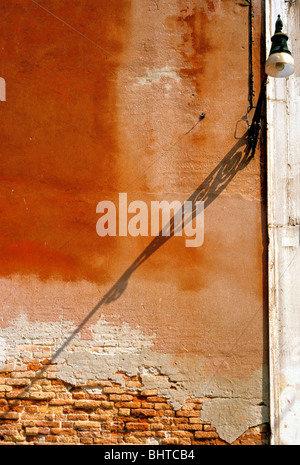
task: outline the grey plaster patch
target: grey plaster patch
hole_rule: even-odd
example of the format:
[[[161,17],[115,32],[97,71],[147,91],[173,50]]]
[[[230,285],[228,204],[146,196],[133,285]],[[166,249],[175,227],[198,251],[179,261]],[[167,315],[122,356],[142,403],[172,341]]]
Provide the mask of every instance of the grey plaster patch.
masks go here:
[[[220,437],[229,443],[231,443],[251,427],[262,424],[268,421],[268,410],[266,406],[259,406],[259,399],[227,398],[215,398],[213,399],[208,399],[203,405],[201,412],[201,419],[205,421],[209,421],[216,429]]]

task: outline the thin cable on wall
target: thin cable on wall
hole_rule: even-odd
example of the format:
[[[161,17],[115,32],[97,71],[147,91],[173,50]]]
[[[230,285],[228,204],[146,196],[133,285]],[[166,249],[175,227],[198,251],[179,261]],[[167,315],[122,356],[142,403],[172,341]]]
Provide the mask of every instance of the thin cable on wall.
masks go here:
[[[245,0],[249,7],[249,62],[249,72],[248,85],[249,89],[248,98],[249,105],[248,107],[247,114],[253,109],[255,108],[254,101],[255,94],[254,89],[254,84],[253,61],[253,42],[254,44],[253,35],[253,23],[254,13],[252,0]]]

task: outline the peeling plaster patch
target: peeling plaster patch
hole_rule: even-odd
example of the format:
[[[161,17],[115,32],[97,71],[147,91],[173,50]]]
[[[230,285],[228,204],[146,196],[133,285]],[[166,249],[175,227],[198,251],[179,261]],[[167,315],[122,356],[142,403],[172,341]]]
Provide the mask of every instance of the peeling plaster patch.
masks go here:
[[[140,375],[144,389],[155,389],[168,400],[175,410],[182,408],[188,398],[199,397],[205,398],[203,406],[202,419],[211,423],[223,439],[231,443],[251,426],[258,425],[267,421],[268,411],[266,405],[267,394],[261,392],[264,374],[262,370],[255,372],[251,378],[245,379],[212,376],[208,379],[204,370],[205,358],[191,355],[173,355],[154,352],[153,347],[154,336],[146,336],[137,329],[132,329],[127,323],[120,326],[108,323],[103,316],[91,328],[93,338],[86,340],[76,334],[66,343],[77,327],[69,321],[41,323],[31,323],[25,315],[14,321],[12,326],[0,330],[0,355],[2,361],[13,360],[17,363],[22,363],[22,359],[30,357],[54,357],[58,370],[58,378],[72,385],[84,384],[88,390],[88,381],[103,380],[110,379],[122,385],[124,381],[120,371],[130,376]],[[51,354],[43,351],[50,348]]]
[[[103,389],[102,387],[96,388],[95,387],[85,386],[85,390],[90,394],[95,395],[101,394],[103,393]]]
[[[6,356],[6,340],[4,338],[0,337],[0,370],[3,364],[5,364]]]
[[[281,421],[281,444],[284,445],[299,444],[299,439],[298,439],[300,424],[300,418],[294,413],[300,411],[300,385],[296,383],[295,385],[289,385],[281,392],[280,397],[280,401],[281,409],[280,413]],[[293,424],[293,428],[288,428],[289,424]]]
[[[161,80],[166,78],[174,80],[178,82],[180,82],[180,78],[176,72],[172,70],[169,66],[167,66],[163,68],[151,69],[153,70],[147,69],[147,75],[142,77],[138,77],[139,84],[144,85],[149,85],[151,84],[160,82]],[[165,84],[168,91],[169,89],[170,91],[170,84]]]
[[[5,347],[5,362],[12,359],[17,362],[15,363],[22,362],[22,359],[30,357],[36,358],[37,357],[46,357],[46,352],[49,357],[49,348],[51,348],[51,355],[65,342],[66,336],[76,329],[75,325],[69,322],[33,323],[29,321],[26,315],[22,315],[21,317],[15,319],[12,326],[4,328],[0,328],[0,341],[3,341],[1,346]]]
[[[249,379],[234,379],[220,378],[212,379],[208,383],[203,370],[203,361],[201,357],[197,358],[197,366],[195,371],[195,361],[191,356],[176,357],[176,367],[174,363],[174,356],[153,352],[148,340],[148,347],[141,347],[135,339],[136,350],[129,353],[121,352],[113,356],[105,353],[97,354],[83,348],[66,354],[59,364],[59,377],[69,383],[83,382],[92,379],[111,379],[116,380],[116,371],[124,371],[128,376],[140,375],[144,389],[157,389],[159,394],[167,399],[176,411],[182,407],[187,399],[195,397],[220,396],[219,398],[209,398],[204,401],[203,408],[203,419],[215,426],[219,435],[230,443],[232,442],[251,426],[255,426],[268,421],[268,408],[264,403],[266,396],[261,394],[262,378],[262,372],[257,372]],[[132,337],[130,331],[126,338]]]
[[[250,403],[249,400],[239,398],[217,398],[207,400],[203,405],[200,416],[201,420],[210,422],[216,429],[220,437],[230,444],[238,437],[251,427],[264,423],[268,421],[268,410],[267,406],[261,406],[257,400],[252,400]]]
[[[90,327],[93,335],[93,340],[81,340],[78,336],[73,339],[57,357],[59,374],[60,378],[71,384],[84,383],[91,379],[105,379],[108,377],[121,384],[121,376],[117,372],[121,370],[131,375],[136,375],[136,367],[144,361],[153,343],[152,341],[155,336],[144,336],[139,330],[133,329],[126,323],[121,326],[114,325],[107,323],[103,315],[96,324]]]

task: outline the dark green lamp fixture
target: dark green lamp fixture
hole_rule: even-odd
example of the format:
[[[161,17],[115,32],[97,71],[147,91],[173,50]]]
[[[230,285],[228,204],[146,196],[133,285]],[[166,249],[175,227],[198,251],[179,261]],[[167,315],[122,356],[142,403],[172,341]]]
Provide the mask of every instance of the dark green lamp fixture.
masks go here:
[[[276,78],[286,78],[294,73],[295,69],[294,60],[287,46],[288,36],[282,32],[283,24],[279,14],[276,22],[275,33],[271,38],[272,44],[270,53],[265,65],[265,75],[262,82],[259,98],[256,107],[251,107],[256,109],[249,129],[249,143],[251,151],[251,157],[253,157],[255,153],[261,127],[262,111],[262,106],[265,99],[268,76]],[[251,11],[252,7],[252,1],[248,1]]]
[[[265,71],[267,75],[272,77],[279,78],[285,78],[293,74],[295,69],[294,60],[287,46],[288,36],[282,32],[283,24],[279,14],[275,28],[275,34],[271,38],[272,44],[270,54],[266,62],[265,67]]]

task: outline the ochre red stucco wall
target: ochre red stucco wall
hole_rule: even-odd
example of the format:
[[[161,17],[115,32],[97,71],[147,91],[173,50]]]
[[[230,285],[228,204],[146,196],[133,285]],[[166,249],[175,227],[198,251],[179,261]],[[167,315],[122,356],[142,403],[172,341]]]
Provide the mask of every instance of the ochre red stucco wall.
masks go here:
[[[128,324],[128,332],[139,331],[141,341],[148,341],[151,347],[139,365],[132,360],[129,377],[151,367],[175,382],[182,382],[182,395],[188,398],[212,395],[247,399],[251,421],[259,403],[264,404],[266,351],[265,278],[265,214],[263,153],[259,145],[254,159],[248,160],[245,116],[248,105],[248,6],[233,0],[195,1],[113,0],[109,1],[14,0],[1,4],[0,74],[6,81],[6,102],[0,102],[1,126],[0,264],[2,313],[0,321],[5,342],[4,359],[22,359],[22,350],[13,344],[10,334],[23,336],[18,321],[37,332],[47,324],[51,359],[73,331],[95,356],[91,345],[101,340],[100,321],[112,327],[112,346],[119,348],[118,329]],[[153,241],[153,237],[99,237],[96,232],[98,202],[109,199],[115,202],[123,191],[132,200],[142,200],[149,205],[151,200],[204,200],[205,235],[203,246],[196,248],[185,247],[185,237],[172,237],[166,241]],[[263,12],[258,1],[254,1],[253,38],[254,86],[257,100],[261,81]],[[124,352],[112,352],[118,371],[127,372],[132,348],[129,343]],[[60,377],[74,384],[75,368],[67,361],[69,372],[61,366]],[[81,374],[89,379],[100,376],[96,370],[84,367]],[[52,328],[58,321],[63,328],[60,341]],[[252,398],[264,397],[253,406],[246,393],[253,390]],[[202,112],[206,117],[196,124]],[[80,366],[80,352],[75,366]],[[67,351],[75,342],[72,337]],[[114,375],[108,368],[107,377]]]

